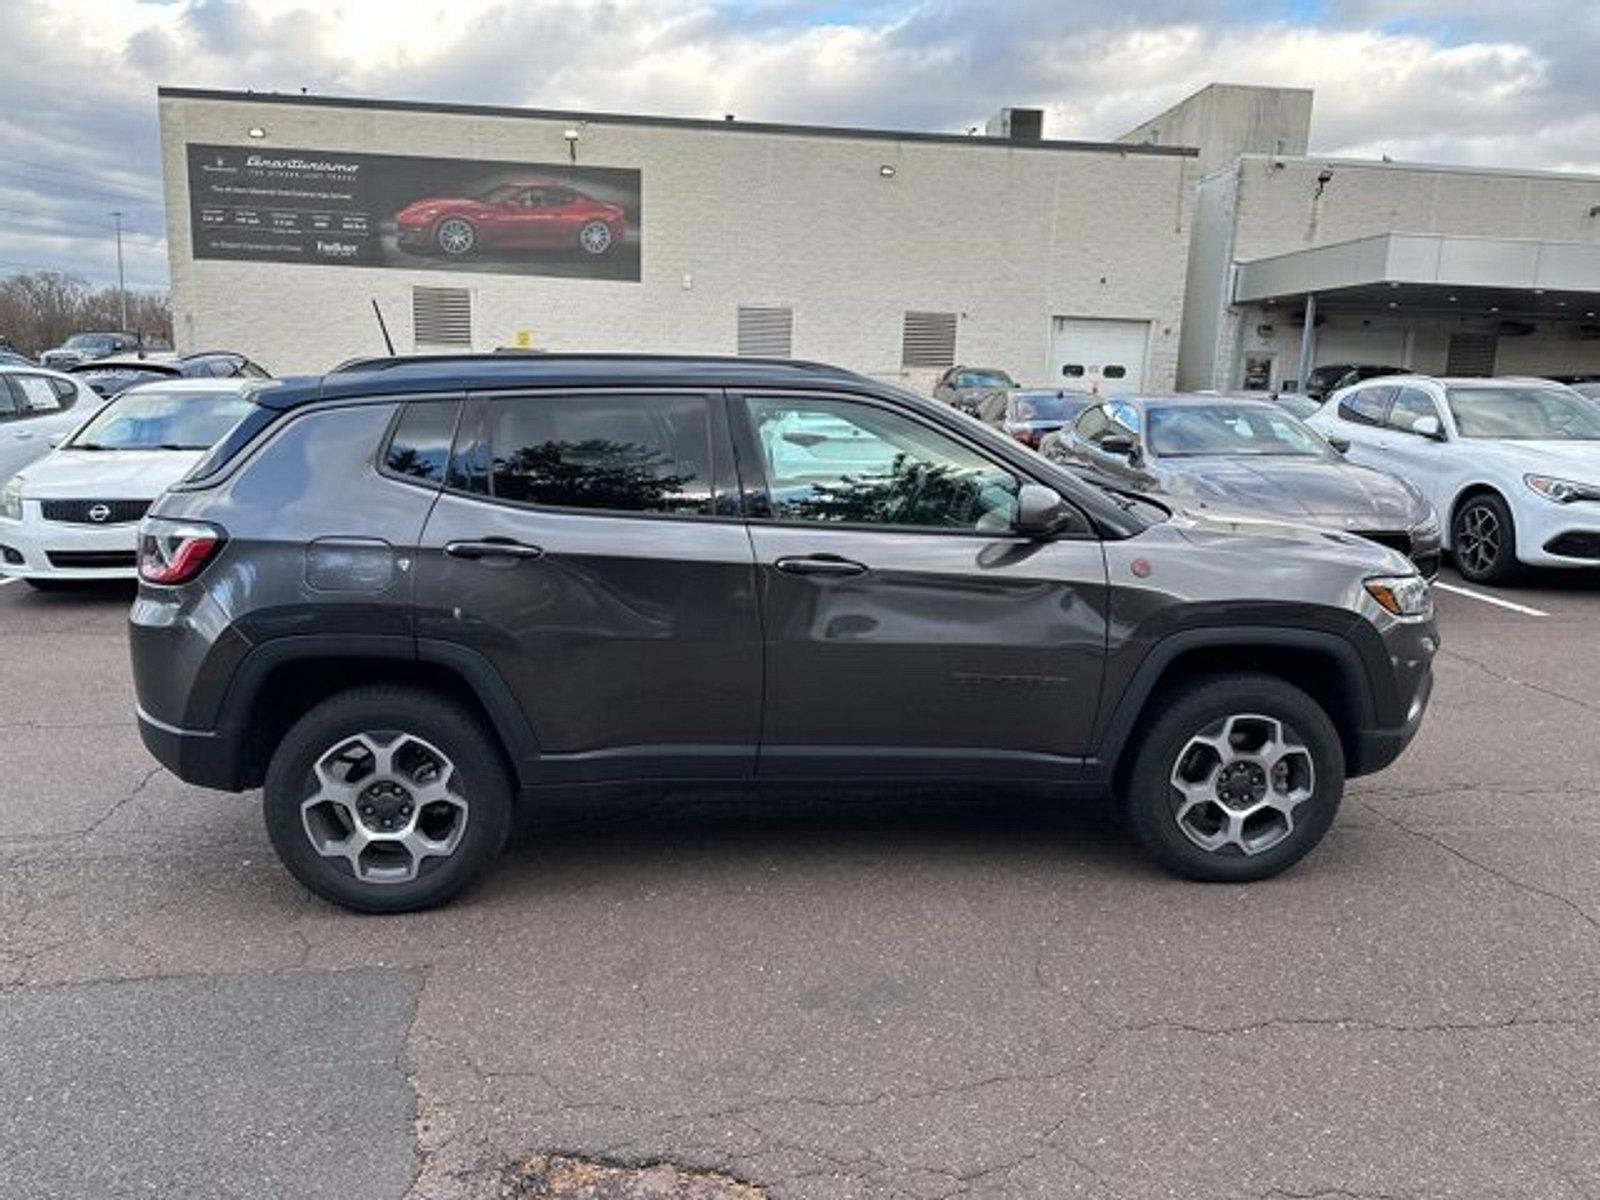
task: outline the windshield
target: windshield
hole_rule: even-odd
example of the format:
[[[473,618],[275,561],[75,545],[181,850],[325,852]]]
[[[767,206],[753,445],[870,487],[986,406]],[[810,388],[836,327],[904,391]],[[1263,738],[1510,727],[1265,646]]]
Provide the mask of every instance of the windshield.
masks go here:
[[[1149,407],[1147,417],[1151,452],[1161,457],[1229,456],[1238,455],[1285,457],[1325,457],[1330,451],[1320,437],[1288,412],[1262,405],[1178,405]]]
[[[1447,388],[1446,394],[1459,435],[1464,438],[1515,440],[1600,440],[1600,409],[1591,401],[1564,388],[1548,387],[1487,386]]]
[[[67,444],[71,448],[91,450],[208,449],[252,409],[252,401],[235,389],[213,392],[171,391],[153,385],[125,394],[111,402]]]
[[[64,348],[78,350],[100,350],[113,348],[114,339],[104,334],[80,334],[71,336],[64,344]]]
[[[524,190],[523,185],[509,184],[497,184],[483,191],[473,198],[480,202],[491,204],[502,204],[510,202],[520,191]]]
[[[1066,422],[1072,419],[1093,401],[1094,397],[1084,394],[1045,392],[1047,393],[1023,393],[1014,397],[1012,404],[1012,418],[1019,421]]]
[[[1005,372],[996,370],[968,370],[960,373],[957,382],[958,388],[1015,388],[1016,384]]]

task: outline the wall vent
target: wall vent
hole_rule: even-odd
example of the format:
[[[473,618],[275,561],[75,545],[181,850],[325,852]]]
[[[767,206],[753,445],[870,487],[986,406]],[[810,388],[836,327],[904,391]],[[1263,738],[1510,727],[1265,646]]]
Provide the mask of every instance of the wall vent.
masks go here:
[[[445,347],[472,348],[471,292],[468,288],[413,286],[412,293],[413,334],[414,349]]]
[[[793,330],[793,308],[776,306],[739,306],[737,313],[737,355],[745,357],[792,358]]]
[[[956,313],[909,311],[904,315],[902,349],[902,368],[944,368],[954,365],[957,319]]]

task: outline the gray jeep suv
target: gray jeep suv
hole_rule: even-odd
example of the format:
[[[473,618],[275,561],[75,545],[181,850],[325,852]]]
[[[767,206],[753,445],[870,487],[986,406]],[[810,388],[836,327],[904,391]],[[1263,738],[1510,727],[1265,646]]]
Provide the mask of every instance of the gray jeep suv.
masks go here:
[[[784,361],[548,355],[537,359],[394,359],[323,377],[258,384],[251,413],[144,521],[131,641],[143,740],[183,780],[229,792],[262,787],[269,834],[288,869],[313,892],[354,909],[399,912],[445,901],[483,870],[504,843],[517,799],[549,789],[669,781],[680,785],[968,783],[1117,796],[1138,839],[1163,866],[1192,879],[1243,881],[1274,875],[1311,850],[1334,820],[1345,778],[1387,766],[1416,733],[1428,698],[1437,639],[1428,587],[1401,554],[1335,531],[1200,520],[1089,484],[946,406],[831,367]]]

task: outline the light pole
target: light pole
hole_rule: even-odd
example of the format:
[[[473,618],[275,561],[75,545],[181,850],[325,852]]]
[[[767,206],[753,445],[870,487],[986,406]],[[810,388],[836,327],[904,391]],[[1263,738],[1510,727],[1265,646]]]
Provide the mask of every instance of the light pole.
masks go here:
[[[123,213],[119,211],[114,211],[110,214],[114,217],[115,228],[119,302],[120,306],[120,331],[128,332],[128,312],[124,273],[121,228]]]

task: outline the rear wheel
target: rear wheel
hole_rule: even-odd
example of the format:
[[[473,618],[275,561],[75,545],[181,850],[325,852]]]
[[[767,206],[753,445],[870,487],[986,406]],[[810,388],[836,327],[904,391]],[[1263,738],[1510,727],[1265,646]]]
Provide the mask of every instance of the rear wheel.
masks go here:
[[[1509,508],[1499,495],[1487,492],[1470,497],[1458,507],[1452,527],[1452,552],[1457,567],[1463,577],[1471,582],[1494,585],[1508,583],[1515,577],[1518,565],[1515,554],[1515,526]]]
[[[1344,756],[1338,733],[1324,710],[1306,693],[1272,676],[1250,674],[1201,679],[1169,694],[1137,748],[1122,800],[1131,829],[1147,852],[1166,869],[1187,879],[1244,883],[1271,877],[1297,862],[1322,839],[1338,810],[1344,783]]]
[[[291,728],[272,757],[264,784],[264,811],[269,834],[284,865],[306,887],[331,902],[364,912],[406,912],[443,903],[469,884],[499,854],[511,826],[514,787],[496,747],[472,713],[433,693],[412,688],[380,686],[350,690],[320,703]]]

